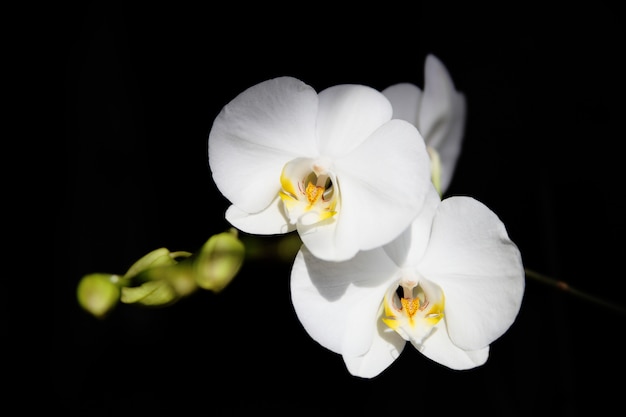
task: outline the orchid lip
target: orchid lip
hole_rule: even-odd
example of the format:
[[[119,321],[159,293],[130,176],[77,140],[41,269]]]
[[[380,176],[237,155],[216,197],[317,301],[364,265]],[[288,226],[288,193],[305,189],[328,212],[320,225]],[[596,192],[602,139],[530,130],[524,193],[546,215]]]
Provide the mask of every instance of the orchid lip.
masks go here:
[[[385,295],[383,301],[384,312],[381,318],[384,323],[406,340],[420,345],[432,334],[440,320],[444,317],[445,296],[442,290],[436,285],[425,279],[416,271],[405,270],[401,272],[401,277],[390,286]]]
[[[331,170],[331,162],[326,158],[311,159],[307,158],[297,158],[284,165],[280,179],[282,188],[279,193],[285,209],[292,224],[298,223],[309,226],[323,221],[333,217],[337,214],[339,205],[339,191],[335,175]]]

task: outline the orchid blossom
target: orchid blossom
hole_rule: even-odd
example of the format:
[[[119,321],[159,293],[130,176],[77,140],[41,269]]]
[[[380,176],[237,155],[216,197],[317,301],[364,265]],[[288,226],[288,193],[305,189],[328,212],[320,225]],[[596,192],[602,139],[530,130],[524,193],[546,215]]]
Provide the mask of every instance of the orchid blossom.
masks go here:
[[[310,86],[293,77],[278,77],[252,86],[237,96],[218,113],[209,134],[208,145],[209,164],[216,186],[231,203],[225,217],[233,226],[247,233],[265,235],[286,233],[296,230],[310,252],[321,259],[335,261],[348,260],[360,250],[369,250],[390,242],[404,231],[420,211],[430,187],[430,162],[424,141],[415,126],[403,120],[392,120],[392,105],[381,92],[367,86],[350,84],[333,86],[318,93]]]
[[[520,308],[525,284],[524,271],[520,253],[497,216],[483,204],[470,197],[450,197],[441,201],[433,186],[424,209],[404,234],[383,247],[359,253],[348,261],[331,263],[315,258],[304,245],[296,256],[291,275],[291,296],[296,313],[304,328],[313,339],[331,351],[341,354],[350,373],[363,378],[375,377],[391,365],[399,356],[408,342],[428,358],[451,369],[462,370],[483,365],[488,359],[490,344],[502,335],[513,323]]]
[[[441,196],[447,190],[452,179],[461,149],[464,133],[466,114],[466,103],[465,96],[456,90],[453,82],[448,71],[439,59],[431,54],[426,57],[424,71],[424,90],[411,83],[399,83],[388,87],[381,92],[392,102],[393,112],[393,117],[408,121],[417,127],[425,141],[431,157],[433,181]]]

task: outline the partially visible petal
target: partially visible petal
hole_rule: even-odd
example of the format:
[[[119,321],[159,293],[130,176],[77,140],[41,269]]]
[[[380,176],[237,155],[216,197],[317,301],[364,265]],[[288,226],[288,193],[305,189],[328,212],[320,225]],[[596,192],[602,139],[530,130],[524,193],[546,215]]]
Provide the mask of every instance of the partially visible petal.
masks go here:
[[[483,365],[487,361],[489,354],[489,346],[475,350],[464,350],[458,347],[451,341],[446,328],[445,319],[440,322],[435,330],[422,345],[415,346],[423,355],[436,362],[449,368],[456,370],[462,370],[471,369]]]
[[[449,197],[442,201],[435,216],[428,248],[419,266],[420,273],[441,287],[445,295],[445,315],[450,337],[454,344],[465,350],[477,350],[485,347],[498,338],[511,326],[520,309],[525,285],[525,276],[520,251],[508,236],[505,226],[493,212],[483,204],[471,197]]]
[[[317,135],[319,142],[319,150],[324,156],[333,157],[342,156],[350,152],[366,140],[377,129],[391,119],[392,111],[391,104],[380,92],[370,87],[359,85],[346,85],[329,87],[319,93],[319,109],[317,121]]]
[[[284,165],[296,156],[305,155],[311,157],[317,156],[315,131],[318,103],[317,93],[309,86],[295,78],[287,77],[279,77],[258,84],[245,90],[223,108],[216,118],[209,134],[208,145],[209,163],[214,180],[218,188],[230,202],[246,212],[255,213],[264,209],[273,201],[280,188],[279,178]]]
[[[445,191],[451,181],[461,149],[465,126],[466,112],[466,101],[464,95],[456,90],[448,71],[441,61],[433,55],[428,55],[425,64],[425,82],[417,127],[428,145],[436,149],[441,160],[441,189]]]
[[[409,83],[397,83],[382,90],[383,95],[385,95],[392,105],[393,111],[392,118],[405,120],[418,127],[418,113],[419,115],[422,92],[415,84]]]
[[[384,246],[383,249],[392,260],[400,267],[407,267],[416,266],[422,258],[428,244],[434,215],[441,200],[437,191],[433,185],[428,193],[423,207],[419,214],[409,227],[397,238],[390,243]]]
[[[405,230],[419,213],[432,186],[430,175],[429,157],[423,141],[415,127],[403,120],[392,120],[374,132],[369,139],[344,158],[336,159],[335,164],[341,199],[341,211],[337,219],[336,240],[348,242],[358,250],[368,250],[388,243]]]
[[[397,268],[380,249],[358,254],[354,259],[344,262],[327,262],[313,256],[304,245],[296,256],[291,273],[291,297],[296,314],[304,328],[311,337],[327,349],[340,354],[347,352],[352,356],[362,355],[368,351],[373,342],[375,327],[375,314],[378,310],[388,285],[389,278],[393,276]],[[350,330],[350,326],[360,321],[359,325]]]
[[[424,87],[421,106],[419,116],[418,127],[423,136],[427,140],[427,144],[437,149],[441,143],[447,136],[449,129],[448,123],[453,119],[453,99],[456,93],[453,82],[448,71],[441,61],[433,55],[428,55],[425,62],[424,75]]]
[[[371,324],[376,327],[375,335],[369,349],[364,355],[352,356],[345,352],[343,354],[343,358],[348,370],[352,375],[364,378],[372,378],[378,375],[390,366],[400,355],[406,345],[406,341],[397,333],[385,325],[383,321],[379,319]]]
[[[447,137],[440,143],[438,150],[441,162],[440,181],[442,191],[445,192],[451,183],[457,164],[458,159],[461,152],[465,126],[466,100],[464,94],[458,93],[453,97],[452,110],[452,114],[449,124],[449,129]]]
[[[228,208],[225,215],[226,219],[235,227],[248,233],[253,234],[267,235],[274,234],[283,234],[295,230],[295,226],[291,225],[284,213],[280,198],[276,197],[274,201],[266,208],[260,212],[251,214],[233,205]]]

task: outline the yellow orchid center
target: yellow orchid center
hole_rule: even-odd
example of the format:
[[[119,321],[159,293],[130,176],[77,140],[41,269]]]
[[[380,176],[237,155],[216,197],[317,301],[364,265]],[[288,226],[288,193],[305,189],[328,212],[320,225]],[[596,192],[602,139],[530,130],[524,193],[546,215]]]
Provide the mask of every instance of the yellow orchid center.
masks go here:
[[[323,159],[317,160],[312,160],[304,158],[298,158],[285,165],[282,171],[280,179],[282,188],[279,193],[287,214],[292,224],[299,222],[306,225],[314,224],[331,218],[338,212],[339,194],[334,174],[329,169],[329,162]]]
[[[395,331],[406,340],[420,344],[428,337],[444,315],[445,299],[443,292],[439,287],[431,283],[412,271],[408,272],[404,271],[399,282],[390,287],[385,296],[383,302],[384,315],[382,319],[387,326]]]
[[[309,203],[309,206],[313,206],[319,199],[323,194],[325,190],[325,186],[315,185],[309,181],[305,192],[307,199]]]

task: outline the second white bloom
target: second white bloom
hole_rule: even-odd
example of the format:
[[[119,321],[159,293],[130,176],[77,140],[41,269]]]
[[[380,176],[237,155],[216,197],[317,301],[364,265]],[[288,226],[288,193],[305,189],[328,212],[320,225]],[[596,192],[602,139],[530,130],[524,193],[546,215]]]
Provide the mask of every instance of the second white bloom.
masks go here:
[[[451,197],[440,201],[434,188],[424,210],[403,235],[384,247],[360,253],[349,261],[329,263],[315,258],[304,247],[297,255],[291,275],[291,295],[297,316],[311,337],[329,350],[341,354],[350,373],[367,379],[378,375],[396,360],[408,343],[432,360],[452,369],[470,369],[484,364],[488,358],[490,344],[498,338],[511,326],[519,311],[524,290],[524,270],[519,250],[509,238],[503,224],[494,213],[481,203],[469,197]]]

